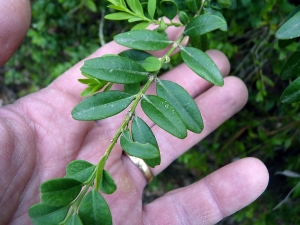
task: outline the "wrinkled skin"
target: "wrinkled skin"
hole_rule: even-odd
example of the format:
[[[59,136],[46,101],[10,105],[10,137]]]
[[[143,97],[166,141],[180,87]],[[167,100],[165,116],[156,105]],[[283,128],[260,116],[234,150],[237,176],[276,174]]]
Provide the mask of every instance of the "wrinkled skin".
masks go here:
[[[41,183],[48,179],[65,176],[65,166],[72,160],[81,159],[96,163],[103,154],[111,139],[124,117],[124,113],[99,122],[82,122],[73,120],[70,113],[73,107],[81,101],[79,95],[84,87],[76,80],[81,77],[79,68],[84,62],[79,62],[48,86],[40,91],[22,98],[13,104],[5,106],[0,108],[0,212],[1,224],[31,224],[27,213],[30,206],[39,202],[39,187]],[[151,224],[213,224],[251,203],[264,191],[268,182],[268,173],[262,162],[254,158],[244,158],[225,166],[192,185],[168,193],[150,204],[142,205],[142,194],[146,181],[142,174],[127,156],[123,155],[120,146],[116,145],[108,161],[106,168],[112,175],[118,187],[116,192],[112,195],[104,195],[111,209],[114,224],[130,225]],[[156,175],[161,172],[174,160],[192,146],[201,140],[226,120],[240,110],[247,101],[247,90],[242,81],[235,77],[227,77],[230,67],[227,59],[221,52],[212,50],[207,52],[218,66],[225,78],[225,87],[213,87],[197,76],[184,65],[180,65],[161,77],[177,82],[188,90],[199,106],[203,116],[205,127],[204,131],[200,134],[189,133],[188,137],[184,140],[177,139],[156,126],[144,116],[139,108],[137,112],[153,129],[161,149],[162,163],[151,171]],[[20,44],[30,24],[30,5],[28,0],[0,0],[0,64],[2,65],[9,59]],[[95,52],[91,57],[100,56],[107,53],[118,53],[124,49],[112,42]],[[150,87],[149,93],[154,92],[154,88]],[[170,36],[175,35],[170,30]]]

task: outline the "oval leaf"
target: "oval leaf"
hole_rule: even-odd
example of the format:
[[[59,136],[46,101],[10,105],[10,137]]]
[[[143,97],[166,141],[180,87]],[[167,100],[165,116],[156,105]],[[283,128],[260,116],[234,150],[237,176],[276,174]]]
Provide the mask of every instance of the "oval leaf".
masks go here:
[[[68,178],[59,178],[55,179],[49,180],[41,184],[40,188],[41,192],[41,201],[46,204],[52,206],[64,206],[68,204],[74,200],[80,192],[83,185],[82,183],[74,179]]]
[[[152,23],[148,22],[142,22],[135,25],[135,26],[131,28],[132,31],[137,30],[144,30]]]
[[[178,113],[172,105],[164,99],[160,97],[151,95],[147,95],[142,99],[141,104],[142,108],[146,115],[155,123],[163,129],[173,135],[177,137],[182,139],[186,137],[187,135],[187,131],[182,119]]]
[[[100,185],[100,189],[103,193],[107,194],[111,194],[115,192],[117,188],[117,187],[113,179],[109,173],[105,170],[103,170],[103,173]]]
[[[47,205],[43,203],[39,203],[30,207],[28,214],[34,225],[49,225],[58,224],[63,221],[66,216],[68,211],[69,211],[69,206],[61,208],[62,207],[55,207]]]
[[[148,73],[146,72],[144,68],[134,61],[127,58],[115,55],[106,56],[90,59],[85,61],[83,66],[81,68],[82,73],[101,80],[124,84],[129,83],[136,83],[141,81],[147,78]]]
[[[129,19],[133,17],[131,14],[123,12],[119,12],[115,13],[109,14],[105,16],[105,19],[112,20],[125,20]]]
[[[291,55],[285,63],[281,71],[280,76],[281,79],[289,79],[300,75],[300,46],[296,51],[291,54]]]
[[[120,139],[120,143],[124,151],[128,154],[135,157],[143,159],[154,159],[159,156],[159,150],[154,146],[149,143],[143,144],[142,144],[138,142],[134,142],[131,140],[129,130],[125,130],[124,132],[123,130],[123,134]]]
[[[170,20],[174,19],[174,18],[177,14],[178,9],[177,5],[174,1],[168,0],[164,0],[160,2],[160,8],[164,16],[165,16]]]
[[[184,33],[188,36],[198,36],[209,32],[220,28],[226,25],[226,21],[220,17],[215,15],[211,15],[205,14],[196,17],[190,21],[186,27]]]
[[[185,2],[187,6],[193,13],[197,13],[199,9],[200,5],[200,1],[194,0],[185,0]]]
[[[201,77],[209,82],[218,86],[223,86],[224,82],[223,78],[218,68],[213,61],[207,54],[200,50],[192,47],[181,47],[181,55],[184,61],[191,70],[192,70]]]
[[[159,150],[159,146],[158,145],[155,137],[150,127],[141,119],[137,116],[135,116],[132,122],[132,135],[133,141],[140,142],[138,143],[144,144],[149,143],[154,146]],[[144,159],[145,163],[151,167],[155,167],[155,166],[160,164],[161,160],[160,154],[159,156],[153,159]]]
[[[161,61],[157,59],[159,58],[157,58],[152,56],[145,59],[145,60],[143,64],[143,68],[144,67],[146,71],[151,72],[158,71],[161,67]]]
[[[142,50],[160,50],[166,48],[171,42],[166,36],[155,31],[147,30],[133,30],[135,31],[131,31],[124,33],[119,34],[114,37],[114,39],[117,43],[126,47]]]
[[[128,49],[130,50],[126,50],[118,54],[120,55],[120,56],[128,58],[138,63],[142,66],[143,66],[144,61],[149,57],[153,56],[152,55],[146,52],[140,50],[132,49]]]
[[[148,13],[151,19],[153,19],[155,14],[156,6],[156,0],[149,0],[147,6]]]
[[[71,178],[79,181],[80,182],[84,183],[89,180],[95,168],[95,165],[83,160],[75,160],[68,164],[66,168],[66,178]]]
[[[73,216],[71,217],[67,220],[66,225],[83,225],[83,224],[79,216],[77,215],[79,214],[73,214],[75,215],[71,215]]]
[[[199,110],[197,105],[194,100],[183,87],[173,82],[164,80],[160,80],[157,84],[157,95],[165,99],[172,104],[172,105],[177,111],[180,115],[187,129],[191,131],[196,133],[200,133],[203,129],[204,125],[203,126],[203,121]]]
[[[85,196],[80,205],[79,211],[79,215],[83,223],[83,224],[94,225],[111,225],[112,223],[112,218],[110,210],[104,198],[94,189],[91,191]]]
[[[284,91],[281,96],[280,100],[284,103],[288,103],[290,104],[295,102],[299,102],[300,100],[300,77],[299,77],[291,83]]]
[[[300,36],[300,11],[298,11],[295,15],[283,24],[276,33],[276,38],[281,39],[292,39]]]
[[[89,97],[78,104],[72,111],[72,115],[74,119],[79,120],[83,120],[87,121],[94,120],[99,120],[115,115],[120,112],[124,110],[133,100],[136,97],[125,92],[115,91],[108,91],[106,92],[102,92]]]

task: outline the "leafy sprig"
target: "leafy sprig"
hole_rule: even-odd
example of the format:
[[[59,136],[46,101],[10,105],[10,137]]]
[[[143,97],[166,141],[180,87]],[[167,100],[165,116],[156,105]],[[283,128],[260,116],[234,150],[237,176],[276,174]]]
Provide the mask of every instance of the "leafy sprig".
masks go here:
[[[122,52],[118,55],[106,55],[97,58],[86,60],[81,68],[81,73],[87,78],[78,81],[88,86],[80,96],[90,96],[77,105],[72,111],[73,118],[77,120],[91,121],[104,119],[115,115],[129,108],[124,120],[112,139],[104,154],[96,165],[82,160],[73,161],[66,167],[66,177],[52,179],[41,184],[41,202],[32,206],[29,211],[29,215],[33,223],[46,225],[55,224],[103,224],[107,225],[112,224],[112,217],[109,207],[101,193],[108,194],[114,193],[117,188],[113,178],[105,168],[105,164],[115,145],[119,139],[122,148],[128,155],[143,159],[148,166],[154,167],[160,164],[161,158],[158,143],[150,127],[136,114],[136,109],[139,104],[146,115],[157,125],[177,138],[184,139],[187,135],[188,130],[199,134],[203,129],[203,121],[196,103],[184,88],[173,82],[160,79],[158,75],[162,67],[170,61],[170,57],[175,51],[179,51],[185,64],[198,75],[212,84],[220,86],[224,84],[222,76],[212,59],[202,50],[208,48],[206,34],[216,29],[227,30],[226,22],[221,12],[223,8],[229,7],[231,0],[221,1],[208,0],[196,1],[179,1],[163,0],[159,2],[152,0],[142,3],[137,0],[108,0],[112,4],[107,7],[118,11],[107,15],[105,19],[120,20],[126,20],[130,23],[139,22],[131,31],[119,34],[114,37],[115,42],[131,49]],[[178,39],[174,41],[168,39],[166,32],[167,27],[172,26],[186,26]],[[154,51],[157,50],[165,50],[166,54],[160,58],[156,58],[146,51]],[[114,83],[124,84],[124,91],[109,90]],[[146,93],[151,84],[156,84],[156,95],[151,95]],[[144,30],[150,24],[159,26],[153,30]],[[192,40],[189,47],[185,45],[187,37]],[[179,23],[172,20],[179,14]],[[165,21],[161,16],[165,16],[169,21]],[[206,39],[206,44],[202,43]]]

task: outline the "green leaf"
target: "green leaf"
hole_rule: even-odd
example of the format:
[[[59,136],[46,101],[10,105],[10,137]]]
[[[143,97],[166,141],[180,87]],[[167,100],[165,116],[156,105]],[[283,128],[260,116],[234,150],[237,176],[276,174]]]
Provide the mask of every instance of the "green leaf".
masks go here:
[[[142,144],[150,143],[150,144],[154,146],[159,150],[159,146],[158,145],[155,137],[151,129],[142,119],[137,116],[135,116],[132,122],[132,136],[133,140]],[[145,163],[151,167],[155,167],[155,166],[160,164],[161,160],[160,154],[159,156],[153,159],[144,159]]]
[[[177,111],[180,115],[187,129],[191,131],[196,133],[200,133],[203,129],[204,125],[203,126],[203,121],[199,110],[197,105],[194,100],[184,88],[177,84],[173,82],[164,80],[159,80],[156,87],[157,95],[167,100]]]
[[[232,0],[217,0],[217,3],[223,8],[229,8],[232,4]]]
[[[92,12],[96,12],[97,10],[96,4],[92,1],[94,0],[89,0],[85,2],[85,4],[90,11]]]
[[[127,0],[127,2],[132,11],[139,15],[143,16],[144,15],[143,12],[143,8],[139,0]]]
[[[107,155],[105,154],[100,160],[100,161],[97,166],[96,171],[97,169],[96,174],[96,179],[95,186],[96,190],[98,190],[100,186],[103,175],[104,167],[107,160]]]
[[[117,187],[113,179],[109,173],[105,170],[103,170],[103,173],[100,185],[100,189],[103,193],[107,194],[111,194],[115,192],[117,188]]]
[[[134,95],[138,94],[140,90],[140,83],[135,83],[133,84],[125,84],[124,87],[124,91],[129,94]]]
[[[296,40],[296,38],[294,39],[279,39],[278,41],[278,45],[280,48],[284,48],[291,44],[292,43]]]
[[[225,25],[226,25],[226,21],[220,17],[215,15],[211,15],[205,14],[196,17],[189,22],[191,23],[188,23],[185,29],[184,34],[188,36],[198,36],[209,32],[222,27]]]
[[[294,51],[296,52],[293,52],[285,63],[280,73],[280,78],[283,79],[287,79],[295,77],[300,75],[300,47],[299,47]]]
[[[132,27],[131,31],[140,30],[144,30],[152,23],[148,22],[141,22],[143,23],[139,23],[133,27]]]
[[[281,96],[280,100],[284,103],[288,103],[290,104],[295,102],[299,102],[300,100],[300,77],[299,77],[295,80],[286,88]]]
[[[83,66],[81,68],[82,73],[86,74],[90,76],[101,80],[124,84],[129,83],[135,83],[140,82],[146,78],[148,74],[143,67],[134,61],[127,58],[115,55],[108,55],[110,56],[101,57],[90,59],[85,61]]]
[[[101,92],[89,97],[78,104],[72,111],[72,115],[74,119],[79,120],[91,121],[92,120],[99,120],[113,116],[124,110],[133,100],[136,97],[125,92],[115,91],[108,91],[106,92]]]
[[[76,160],[69,163],[66,168],[66,178],[71,178],[77,180],[82,183],[84,183],[89,180],[95,168],[95,165],[83,160]]]
[[[300,36],[300,11],[299,11],[291,18],[282,25],[276,33],[276,38],[281,39],[292,39]]]
[[[191,47],[181,47],[181,55],[184,61],[191,70],[192,70],[201,77],[209,82],[218,86],[223,86],[224,82],[223,78],[218,68],[210,57],[205,53],[198,49]]]
[[[160,153],[159,154],[159,150],[156,147],[149,143],[143,144],[138,142],[134,142],[131,140],[129,130],[125,130],[124,129],[123,134],[120,139],[120,143],[124,151],[128,154],[132,156],[143,159],[154,159],[158,157]]]
[[[148,13],[151,19],[153,19],[155,14],[156,8],[156,0],[149,0],[147,5]]]
[[[204,52],[209,48],[208,37],[207,39],[207,34],[205,34],[198,36],[194,36],[190,37],[190,42],[191,46],[200,50]]]
[[[129,24],[130,23],[134,22],[143,21],[143,19],[141,18],[135,17],[131,17],[133,18],[128,19]]]
[[[41,201],[46,204],[52,206],[56,206],[58,207],[67,205],[75,199],[80,192],[83,185],[82,183],[77,180],[70,178],[57,178],[55,179],[49,180],[41,184],[40,188],[41,192]]]
[[[79,216],[77,215],[79,214],[73,214],[75,215],[71,215],[73,216],[71,217],[67,220],[66,225],[83,225],[83,224]]]
[[[157,71],[160,70],[161,66],[161,61],[157,58],[152,56],[145,59],[145,60],[142,66],[143,66],[146,71],[151,72]]]
[[[145,95],[142,100],[141,103],[142,108],[146,115],[155,123],[160,127],[171,134],[177,137],[182,139],[186,137],[187,133],[186,128],[182,120],[182,119],[176,110],[169,102],[162,98],[158,96],[150,95]]]
[[[126,47],[133,48],[141,50],[160,50],[166,48],[171,42],[166,36],[155,31],[147,30],[134,30],[136,31],[131,31],[124,33],[119,34],[114,37],[114,39],[117,43]]]
[[[189,18],[187,14],[183,11],[180,11],[179,15],[179,19],[182,24],[185,25],[189,22]]]
[[[185,2],[187,6],[193,13],[197,13],[200,7],[200,1],[194,0],[185,0]]]
[[[206,14],[211,15],[217,16],[224,20],[225,24],[221,27],[219,29],[223,31],[227,31],[228,30],[228,26],[226,21],[222,13],[218,10],[212,9],[214,8],[204,8]]]
[[[118,13],[114,13],[106,15],[104,18],[110,20],[125,20],[129,19],[133,17],[131,14],[123,12],[116,12]]]
[[[79,215],[83,223],[83,224],[94,225],[111,225],[112,223],[112,218],[110,210],[104,198],[94,189],[91,191],[85,196],[80,205],[79,211]]]
[[[63,221],[66,216],[68,211],[69,211],[69,206],[63,207],[56,207],[47,205],[44,203],[39,203],[30,207],[28,214],[31,220],[34,225],[51,225],[58,224]]]
[[[118,54],[120,55],[120,56],[128,58],[135,61],[141,65],[142,67],[144,60],[151,56],[152,56],[152,55],[146,52],[140,50],[132,49],[128,49],[130,50],[126,50]]]
[[[174,19],[174,18],[177,14],[178,9],[177,5],[174,1],[168,0],[164,0],[160,2],[160,8],[164,16],[165,16],[170,20]]]

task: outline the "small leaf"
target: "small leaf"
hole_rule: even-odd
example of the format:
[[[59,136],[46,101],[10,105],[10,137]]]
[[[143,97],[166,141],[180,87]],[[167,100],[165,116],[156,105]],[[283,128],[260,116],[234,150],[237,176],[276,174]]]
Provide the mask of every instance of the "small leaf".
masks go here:
[[[80,205],[79,211],[79,215],[83,223],[83,224],[94,225],[111,225],[112,223],[112,218],[110,210],[104,198],[94,189],[91,191],[85,196]]]
[[[140,30],[144,30],[152,23],[148,22],[141,22],[143,23],[139,23],[133,27],[132,27],[131,31]]]
[[[125,20],[129,19],[133,17],[131,14],[123,12],[116,12],[118,13],[114,13],[106,15],[104,18],[110,20]]]
[[[130,23],[134,22],[143,21],[143,19],[138,17],[133,17],[129,19],[128,20],[129,24]]]
[[[90,76],[101,80],[124,84],[129,83],[135,83],[140,82],[146,78],[148,74],[139,64],[127,58],[115,55],[108,55],[110,56],[101,57],[90,59],[85,61],[84,64],[81,68],[82,73],[86,74]]]
[[[89,180],[95,168],[95,165],[83,160],[76,160],[69,163],[66,168],[66,178],[71,178],[79,181],[80,182],[84,183]]]
[[[217,0],[217,3],[223,8],[229,8],[232,4],[232,0]]]
[[[152,55],[146,52],[140,50],[132,49],[128,49],[130,50],[126,50],[118,54],[120,55],[120,56],[128,58],[138,63],[142,66],[143,66],[144,61],[149,57],[153,56]]]
[[[113,179],[109,173],[105,170],[103,170],[103,173],[100,185],[100,189],[103,193],[107,194],[111,194],[115,192],[117,188],[117,187]]]
[[[79,120],[91,121],[92,120],[99,120],[113,116],[124,110],[133,100],[136,97],[127,93],[118,91],[108,91],[106,92],[101,92],[89,97],[78,104],[72,111],[72,115],[74,119]]]
[[[97,10],[96,4],[92,1],[94,0],[89,0],[85,2],[85,4],[90,11],[92,12],[96,12]]]
[[[156,6],[156,0],[149,0],[147,5],[148,13],[151,19],[153,19],[155,14]]]
[[[66,216],[68,211],[69,211],[69,206],[63,207],[56,207],[47,205],[44,203],[39,203],[30,207],[28,214],[34,225],[49,225],[58,224],[63,221]]]
[[[83,224],[79,216],[77,215],[79,214],[73,214],[75,215],[71,215],[73,216],[71,217],[67,220],[66,225],[83,225]]]
[[[218,10],[212,9],[214,8],[204,8],[206,14],[211,15],[217,16],[224,20],[225,24],[221,27],[219,29],[223,31],[227,31],[228,30],[228,26],[226,21],[222,13]]]
[[[67,205],[75,199],[80,192],[83,185],[82,183],[77,180],[69,178],[57,178],[55,179],[49,180],[41,184],[40,188],[41,192],[41,201],[46,204],[52,206],[56,206],[58,207]]]
[[[139,0],[127,0],[127,2],[132,11],[139,15],[143,16],[144,15],[143,12],[143,8]]]
[[[146,115],[155,123],[160,127],[171,134],[177,137],[182,139],[186,137],[187,135],[186,127],[182,121],[182,119],[176,110],[169,102],[162,98],[157,96],[151,95],[145,95],[142,100],[141,103],[142,108]]]
[[[135,83],[133,84],[125,84],[124,87],[124,91],[129,94],[134,95],[138,94],[140,91],[140,83]]]
[[[137,116],[135,116],[132,122],[132,136],[133,140],[142,144],[150,143],[152,145],[159,149],[156,139],[151,129],[142,119]],[[160,164],[161,160],[160,154],[159,156],[153,159],[144,159],[145,163],[151,167],[155,167],[155,166]]]
[[[275,35],[276,35],[276,38],[281,39],[292,39],[300,36],[300,11],[298,11],[295,15],[284,23],[278,30]]]
[[[216,85],[221,86],[225,83],[222,76],[218,68],[210,57],[205,53],[198,49],[190,47],[181,47],[181,55],[184,61],[190,69],[191,69],[197,74],[204,79]]]
[[[95,189],[98,190],[100,186],[103,174],[104,167],[107,159],[107,155],[104,155],[100,160],[100,161],[97,166],[96,171],[96,176]]]
[[[222,27],[225,25],[226,25],[226,21],[220,17],[218,16],[205,14],[196,17],[190,21],[187,25],[184,32],[187,36],[198,36],[204,34]]]
[[[300,174],[297,173],[289,170],[283,170],[285,171],[281,171],[274,173],[277,175],[283,175],[287,177],[296,178],[300,178]]]
[[[190,42],[191,46],[200,50],[204,52],[209,48],[208,37],[207,39],[207,34],[205,34],[198,36],[194,36],[190,37]]]
[[[177,84],[173,82],[164,80],[159,80],[157,84],[157,95],[165,99],[172,104],[172,105],[177,111],[180,115],[187,129],[193,132],[198,133],[202,131],[204,126],[200,112],[197,105],[193,99],[184,88]]]
[[[154,146],[149,143],[143,144],[142,144],[138,142],[134,142],[131,140],[129,130],[125,130],[124,129],[123,134],[120,139],[120,143],[124,151],[128,154],[135,157],[143,159],[154,159],[158,157],[159,155],[159,150]]]
[[[165,16],[170,20],[172,20],[177,14],[178,9],[177,5],[174,1],[168,0],[164,0],[160,2],[160,8],[164,16]]]
[[[194,0],[185,0],[185,2],[187,6],[193,13],[197,13],[200,7],[200,1]]]
[[[142,66],[143,66],[146,71],[151,72],[158,71],[161,67],[161,61],[157,59],[159,58],[157,58],[152,56],[145,59],[145,60]]]
[[[280,73],[280,78],[283,79],[288,79],[293,78],[300,75],[300,47],[296,49],[295,52],[293,52],[285,63]]]
[[[171,42],[166,36],[155,31],[147,30],[134,30],[136,31],[131,31],[124,33],[119,34],[114,37],[114,39],[117,43],[126,47],[133,48],[141,50],[160,50],[166,48]]]
[[[280,99],[283,103],[288,103],[290,104],[295,102],[299,102],[300,100],[300,77],[299,77],[291,83],[284,91],[281,96]]]
[[[189,18],[185,12],[184,11],[180,11],[179,15],[179,19],[182,24],[185,25],[189,22]]]

